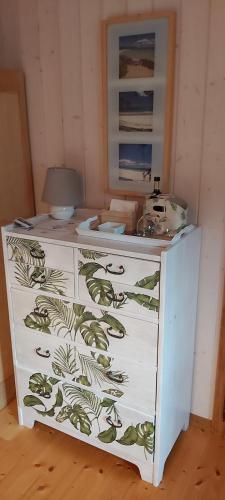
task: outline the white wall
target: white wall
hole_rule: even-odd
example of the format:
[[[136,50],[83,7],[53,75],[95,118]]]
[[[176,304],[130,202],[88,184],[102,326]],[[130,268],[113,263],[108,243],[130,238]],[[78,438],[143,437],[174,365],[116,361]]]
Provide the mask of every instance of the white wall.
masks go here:
[[[225,160],[225,69],[224,58],[225,36],[225,0],[0,0],[0,62],[2,66],[23,67],[26,76],[29,123],[37,209],[41,211],[47,209],[40,199],[45,172],[48,166],[63,163],[78,169],[84,178],[86,202],[88,206],[103,206],[109,198],[103,192],[102,169],[102,138],[100,74],[100,20],[112,15],[173,8],[177,13],[176,73],[171,173],[171,188],[189,202],[192,221],[198,220],[203,229],[197,333],[192,412],[207,417],[211,417],[214,392],[215,375],[224,270]]]

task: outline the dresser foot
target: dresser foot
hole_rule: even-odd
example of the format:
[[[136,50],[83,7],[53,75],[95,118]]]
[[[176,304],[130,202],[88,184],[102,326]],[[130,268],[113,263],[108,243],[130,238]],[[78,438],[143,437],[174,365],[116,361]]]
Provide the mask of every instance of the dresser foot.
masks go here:
[[[152,483],[153,477],[153,466],[150,464],[143,464],[139,465],[136,466],[138,466],[141,477],[141,479],[149,483]]]
[[[188,427],[189,427],[190,415],[191,414],[188,414],[185,419],[183,427],[183,429],[181,430],[186,431],[187,431]]]
[[[34,427],[35,419],[30,416],[24,413],[20,410],[19,415],[19,423],[20,425],[31,429],[32,428]]]

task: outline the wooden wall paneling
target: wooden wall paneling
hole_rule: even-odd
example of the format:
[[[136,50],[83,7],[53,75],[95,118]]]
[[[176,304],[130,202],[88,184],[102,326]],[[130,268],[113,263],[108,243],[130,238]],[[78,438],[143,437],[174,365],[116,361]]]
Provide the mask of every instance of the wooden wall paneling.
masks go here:
[[[81,63],[80,38],[80,4],[79,0],[58,0],[59,43],[61,75],[62,97],[63,130],[64,150],[64,155],[65,165],[69,167],[74,168],[79,172],[83,182],[83,192],[85,200],[85,182],[84,159],[83,111],[82,96]]]
[[[83,0],[80,3],[81,44],[81,52],[82,66],[81,70],[82,76],[83,100],[84,131],[85,151],[85,166],[86,188],[86,205],[89,207],[103,207],[105,201],[104,190],[103,167],[103,145],[102,136],[103,132],[102,115],[101,80],[101,63],[100,26],[100,22],[102,14],[102,2],[98,0],[94,2],[89,2],[89,0]]]
[[[18,21],[20,30],[21,46],[21,62],[25,74],[28,114],[29,120],[29,130],[31,146],[31,151],[33,170],[35,195],[36,209],[38,213],[47,212],[47,205],[41,201],[41,198],[46,169],[46,130],[45,115],[43,95],[43,74],[40,57],[39,28],[37,2],[36,0],[19,0],[19,17]]]
[[[211,10],[210,27],[208,36],[210,41],[208,53],[208,64],[205,117],[200,195],[199,222],[203,229],[200,274],[196,353],[196,360],[198,369],[195,373],[194,382],[194,390],[193,413],[211,417],[212,413],[218,341],[219,336],[224,278],[224,242],[225,230],[224,225],[225,203],[224,191],[225,179],[225,170],[224,166],[225,150],[224,132],[225,126],[225,95],[224,88],[225,74],[224,55],[222,49],[225,45],[225,33],[224,29],[225,19],[225,4],[223,0],[214,0],[211,4]]]
[[[64,164],[63,124],[62,117],[62,99],[61,72],[59,46],[59,37],[58,20],[57,3],[53,0],[38,0],[38,16],[39,30],[40,58],[42,75],[43,97],[45,123],[46,145],[46,150],[45,167]]]
[[[18,4],[17,0],[0,0],[0,48],[1,46],[0,55],[0,66],[3,68],[22,68],[20,63],[21,59],[20,38],[18,19]]]
[[[128,14],[135,14],[142,13],[147,12],[145,13],[151,12],[153,5],[153,0],[127,0],[127,6]]]
[[[176,44],[175,55],[174,78],[173,105],[172,118],[172,134],[170,162],[170,190],[174,191],[175,164],[176,152],[177,125],[178,111],[179,89],[180,85],[179,84],[180,55],[181,41],[181,0],[153,0],[153,10],[172,10],[176,12]]]
[[[191,222],[196,223],[198,214],[198,203],[200,179],[200,170],[202,151],[202,138],[204,118],[205,94],[205,84],[207,64],[208,46],[209,6],[209,1],[203,0],[189,0],[189,2],[182,1],[181,34],[179,78],[179,91],[176,146],[174,189],[176,193],[187,201],[189,206],[189,218]]]
[[[111,17],[119,15],[125,15],[127,12],[127,0],[112,0],[103,0],[102,5],[102,19],[106,19],[109,17]]]

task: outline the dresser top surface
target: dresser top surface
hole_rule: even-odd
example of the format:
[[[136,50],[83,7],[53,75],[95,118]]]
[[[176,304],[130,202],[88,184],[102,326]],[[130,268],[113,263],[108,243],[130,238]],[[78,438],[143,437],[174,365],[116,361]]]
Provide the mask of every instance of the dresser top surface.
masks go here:
[[[34,228],[30,230],[24,229],[13,224],[5,226],[3,230],[5,234],[13,235],[17,234],[29,239],[36,238],[34,239],[48,240],[49,243],[59,243],[67,246],[84,247],[89,247],[93,249],[103,249],[111,253],[116,253],[120,252],[124,254],[138,258],[143,258],[153,260],[160,261],[161,257],[161,253],[170,247],[169,245],[161,247],[159,246],[149,246],[107,239],[103,239],[92,237],[81,236],[77,234],[76,227],[79,223],[96,214],[99,210],[89,209],[77,209],[75,216],[67,220],[56,220],[45,214],[34,217],[28,220],[34,224]]]

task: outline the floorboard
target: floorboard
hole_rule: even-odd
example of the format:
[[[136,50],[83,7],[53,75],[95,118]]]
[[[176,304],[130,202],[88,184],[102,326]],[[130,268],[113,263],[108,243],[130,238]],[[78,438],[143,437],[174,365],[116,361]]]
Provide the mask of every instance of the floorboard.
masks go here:
[[[191,426],[188,431],[181,434],[167,461],[163,480],[158,489],[140,479],[138,469],[129,463],[70,437],[39,423],[31,430],[19,426],[17,422],[16,403],[12,402],[9,406],[0,412],[0,500],[7,500],[71,500],[202,500],[225,500],[225,439],[206,427]]]

